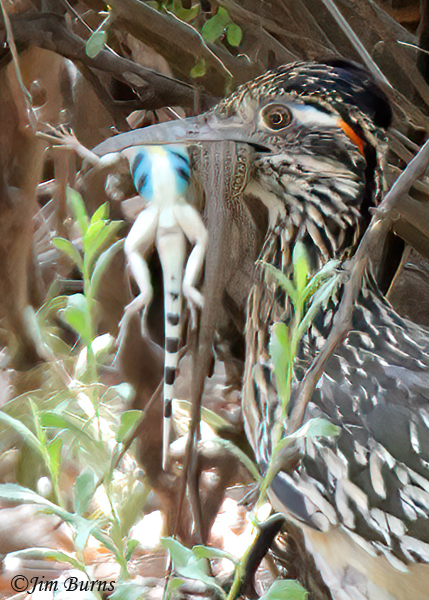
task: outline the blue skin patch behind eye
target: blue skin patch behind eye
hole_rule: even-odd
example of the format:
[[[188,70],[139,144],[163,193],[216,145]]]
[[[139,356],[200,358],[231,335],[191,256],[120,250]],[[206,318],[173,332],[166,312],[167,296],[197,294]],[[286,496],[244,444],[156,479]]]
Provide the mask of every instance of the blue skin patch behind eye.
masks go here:
[[[131,172],[137,192],[148,201],[152,200],[154,193],[152,172],[155,149],[142,147],[135,156],[131,166]],[[170,166],[175,175],[176,185],[176,192],[180,195],[184,195],[190,179],[190,167],[188,154],[184,146],[173,146],[164,148],[165,153]]]

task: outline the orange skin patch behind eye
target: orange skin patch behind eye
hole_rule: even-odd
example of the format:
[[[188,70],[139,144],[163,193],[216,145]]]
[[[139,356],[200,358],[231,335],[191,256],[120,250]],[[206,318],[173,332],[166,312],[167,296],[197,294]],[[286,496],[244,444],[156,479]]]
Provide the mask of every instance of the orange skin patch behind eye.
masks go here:
[[[361,154],[365,157],[365,141],[343,120],[339,118],[338,123],[339,127],[344,131],[347,136],[358,148]]]

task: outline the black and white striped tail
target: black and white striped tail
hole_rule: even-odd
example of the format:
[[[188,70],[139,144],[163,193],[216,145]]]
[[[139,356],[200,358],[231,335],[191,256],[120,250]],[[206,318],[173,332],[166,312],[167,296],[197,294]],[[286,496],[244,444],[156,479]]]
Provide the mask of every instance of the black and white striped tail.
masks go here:
[[[163,396],[164,400],[163,411],[163,468],[166,469],[171,430],[172,402],[174,397],[174,385],[178,370],[179,350],[181,334],[181,320],[182,298],[181,289],[171,290],[165,289],[165,346],[164,369],[164,377]],[[177,289],[182,284],[178,281]]]

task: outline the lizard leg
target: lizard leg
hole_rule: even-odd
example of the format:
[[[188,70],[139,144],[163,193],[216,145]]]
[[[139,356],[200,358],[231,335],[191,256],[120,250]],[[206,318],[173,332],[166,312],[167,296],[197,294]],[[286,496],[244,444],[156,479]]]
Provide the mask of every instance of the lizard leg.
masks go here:
[[[125,307],[124,315],[120,323],[120,332],[119,337],[121,340],[126,330],[126,325],[131,314],[145,308],[151,300],[153,292],[150,280],[150,273],[144,255],[154,244],[158,222],[158,210],[154,207],[150,206],[141,212],[132,227],[125,241],[124,249],[128,264],[132,274],[139,288],[139,295]],[[144,314],[141,319],[143,325]]]
[[[182,204],[174,206],[174,213],[178,223],[184,233],[192,245],[194,246],[188,259],[183,279],[183,294],[188,300],[192,310],[196,307],[201,308],[203,304],[203,296],[195,287],[201,275],[208,243],[208,233],[198,212],[190,204]],[[193,319],[195,323],[194,314]]]

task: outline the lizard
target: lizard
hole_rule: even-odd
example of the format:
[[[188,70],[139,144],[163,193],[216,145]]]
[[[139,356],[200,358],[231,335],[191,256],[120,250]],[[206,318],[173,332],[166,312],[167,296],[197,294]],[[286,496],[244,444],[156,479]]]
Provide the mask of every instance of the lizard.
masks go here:
[[[49,128],[49,132],[39,134],[53,143],[75,150],[82,157],[97,167],[113,166],[126,158],[128,162],[135,187],[139,195],[147,204],[138,216],[125,240],[124,249],[127,263],[139,289],[139,294],[126,306],[119,326],[118,345],[123,339],[130,316],[135,312],[142,311],[142,330],[144,326],[146,310],[153,296],[149,270],[145,257],[154,245],[158,253],[163,271],[165,327],[163,401],[163,453],[162,462],[163,470],[167,468],[169,443],[171,431],[172,402],[174,398],[174,387],[178,366],[180,340],[182,331],[182,301],[183,295],[189,303],[193,324],[197,310],[203,307],[203,296],[196,288],[204,263],[208,242],[208,235],[200,215],[188,200],[191,176],[189,154],[184,144],[174,144],[166,146],[150,145],[139,145],[126,148],[118,152],[112,152],[100,157],[82,145],[73,134],[63,129]],[[186,263],[187,239],[193,247]]]

